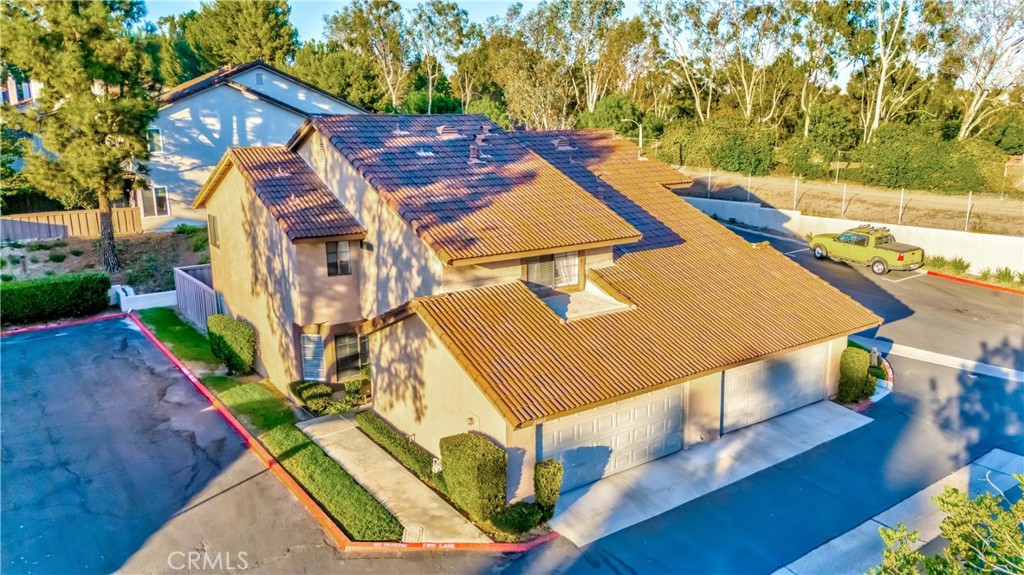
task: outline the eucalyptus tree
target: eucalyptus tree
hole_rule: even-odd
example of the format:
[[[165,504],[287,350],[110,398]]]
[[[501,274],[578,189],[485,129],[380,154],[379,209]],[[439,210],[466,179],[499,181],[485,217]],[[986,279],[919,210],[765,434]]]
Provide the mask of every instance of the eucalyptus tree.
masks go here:
[[[443,63],[454,65],[456,54],[467,33],[468,21],[468,13],[453,2],[442,0],[429,0],[418,5],[414,10],[410,30],[413,44],[422,60],[422,69],[427,82],[427,114],[432,113],[435,84],[443,73]]]
[[[412,49],[412,35],[401,6],[394,0],[355,0],[350,4],[334,14],[325,17],[327,37],[347,47],[367,56],[373,61],[382,89],[387,95],[393,110],[399,109],[410,72],[408,65]]]

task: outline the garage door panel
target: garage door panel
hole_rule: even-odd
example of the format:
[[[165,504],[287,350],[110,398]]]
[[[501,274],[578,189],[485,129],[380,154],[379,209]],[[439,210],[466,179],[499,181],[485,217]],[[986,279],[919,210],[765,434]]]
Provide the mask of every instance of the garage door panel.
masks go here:
[[[821,345],[802,350],[780,357],[725,371],[723,390],[724,394],[723,427],[722,432],[727,433],[760,422],[823,399],[823,391],[827,346]]]
[[[619,403],[544,423],[541,457],[562,461],[564,470],[563,491],[599,479],[604,476],[638,465],[679,450],[682,445],[682,416],[681,385]],[[592,430],[591,434],[578,432],[584,429]]]

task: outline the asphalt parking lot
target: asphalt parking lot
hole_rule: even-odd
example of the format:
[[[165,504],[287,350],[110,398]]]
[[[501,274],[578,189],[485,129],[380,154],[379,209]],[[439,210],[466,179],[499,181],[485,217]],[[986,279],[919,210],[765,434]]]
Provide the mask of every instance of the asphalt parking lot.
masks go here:
[[[159,351],[127,320],[109,320],[89,324],[7,336],[0,340],[0,434],[2,438],[0,571],[4,573],[217,572],[240,570],[259,572],[337,572],[341,556],[305,509],[244,445],[235,433]]]

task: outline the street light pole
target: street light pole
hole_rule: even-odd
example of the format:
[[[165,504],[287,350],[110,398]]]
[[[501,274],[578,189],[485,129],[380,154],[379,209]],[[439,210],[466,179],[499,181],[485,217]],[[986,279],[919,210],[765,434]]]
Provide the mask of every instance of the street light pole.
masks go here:
[[[638,127],[639,131],[639,146],[637,154],[637,160],[643,160],[642,154],[643,146],[643,128],[642,124],[634,120],[630,119],[622,118],[621,121],[624,122],[630,122],[634,124]]]

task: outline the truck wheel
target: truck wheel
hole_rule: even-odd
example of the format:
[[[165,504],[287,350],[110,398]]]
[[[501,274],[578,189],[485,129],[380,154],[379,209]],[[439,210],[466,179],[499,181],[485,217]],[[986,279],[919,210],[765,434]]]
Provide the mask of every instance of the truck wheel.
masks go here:
[[[815,245],[812,250],[815,258],[819,260],[825,259],[828,255],[827,249],[820,245]]]
[[[877,275],[882,275],[886,274],[889,270],[887,265],[885,261],[880,259],[874,259],[871,264],[871,271]]]

